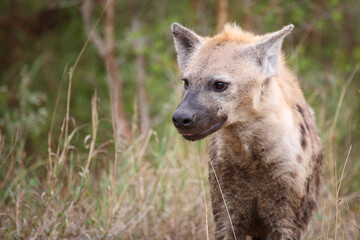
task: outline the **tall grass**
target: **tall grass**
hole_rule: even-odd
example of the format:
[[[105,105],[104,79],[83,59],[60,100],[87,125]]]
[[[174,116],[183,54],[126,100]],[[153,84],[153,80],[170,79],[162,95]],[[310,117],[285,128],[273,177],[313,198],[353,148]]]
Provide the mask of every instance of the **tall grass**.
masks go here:
[[[188,149],[172,129],[166,137],[159,138],[155,132],[151,131],[147,139],[134,138],[133,143],[120,151],[110,152],[111,148],[117,146],[112,142],[96,143],[96,137],[99,127],[102,123],[97,114],[97,97],[95,92],[91,102],[92,124],[91,122],[92,135],[82,140],[88,150],[87,154],[81,153],[73,144],[81,127],[71,127],[70,110],[71,78],[69,78],[67,112],[62,125],[57,146],[52,146],[53,139],[49,139],[49,155],[47,159],[41,159],[32,165],[25,167],[26,156],[23,150],[23,142],[18,146],[16,152],[11,152],[0,162],[11,172],[3,180],[6,186],[1,203],[1,237],[11,239],[15,237],[24,238],[100,238],[152,239],[175,238],[181,239],[193,236],[206,229],[199,227],[205,222],[204,207],[199,208],[203,203],[199,173],[205,175],[205,160],[200,161],[201,151],[199,146],[189,146]],[[37,175],[39,168],[45,168],[47,177],[34,184],[31,180]],[[101,161],[97,170],[91,167],[92,161]],[[178,157],[191,158],[189,162],[181,161]],[[12,164],[5,164],[9,157]]]
[[[1,148],[1,167],[6,169],[7,173],[1,181],[2,190],[0,224],[0,238],[5,239],[42,239],[47,238],[58,239],[211,239],[213,228],[209,195],[206,141],[194,143],[185,142],[177,133],[170,123],[166,127],[165,135],[160,136],[153,129],[145,139],[134,134],[133,142],[128,146],[117,150],[113,138],[102,142],[97,141],[97,133],[107,121],[98,117],[96,90],[89,106],[92,122],[87,126],[75,126],[71,120],[71,73],[68,79],[68,100],[66,104],[67,111],[61,126],[52,126],[49,133],[49,154],[47,158],[37,160],[30,165],[24,150],[24,144],[20,129],[11,149]],[[341,109],[346,109],[344,98],[347,89],[345,85],[342,94],[326,95],[326,101],[321,100],[315,111],[319,112],[318,121],[325,148],[325,162],[323,178],[324,185],[319,202],[318,210],[311,222],[305,239],[359,239],[360,201],[360,191],[356,189],[360,168],[358,143],[351,143],[347,146],[339,146],[340,131],[346,130],[350,120],[341,116]],[[81,128],[90,127],[92,134],[79,139]],[[329,98],[337,101],[336,109],[327,109]],[[329,121],[321,112],[333,111],[335,117]],[[61,128],[57,137],[51,132],[53,128]],[[81,141],[87,152],[75,147]],[[7,140],[6,136],[1,135],[1,143]],[[355,183],[355,188],[350,186]]]
[[[77,64],[86,46],[86,42],[73,68],[65,69],[62,83],[68,83],[67,102],[63,103],[57,98],[48,135],[48,157],[34,159],[26,154],[24,136],[26,129],[18,128],[13,139],[6,135],[0,133],[0,197],[0,239],[211,239],[214,229],[211,211],[208,181],[208,160],[206,148],[208,140],[193,143],[185,142],[169,121],[163,128],[161,136],[156,130],[151,130],[146,138],[137,133],[137,122],[133,121],[133,141],[127,146],[118,146],[115,138],[99,139],[98,133],[104,130],[111,120],[99,118],[96,89],[88,105],[91,122],[77,127],[75,119],[71,117],[71,97],[72,83]],[[323,142],[325,155],[322,190],[317,211],[310,224],[305,239],[360,239],[360,154],[359,143],[351,135],[352,127],[359,117],[351,98],[355,94],[349,90],[357,69],[353,73],[346,82],[336,79],[326,89],[316,88],[308,94],[308,98],[316,113],[319,129]],[[65,116],[58,116],[58,107],[66,107]],[[64,118],[60,126],[55,125],[54,118]],[[83,135],[84,128],[90,129],[91,135]],[[175,107],[177,93],[170,103]],[[6,141],[10,147],[4,147]]]

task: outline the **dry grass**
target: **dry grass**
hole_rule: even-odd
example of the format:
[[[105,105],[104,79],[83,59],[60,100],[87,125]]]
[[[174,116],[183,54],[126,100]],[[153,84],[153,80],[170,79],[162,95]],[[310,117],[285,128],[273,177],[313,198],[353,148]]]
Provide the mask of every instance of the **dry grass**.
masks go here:
[[[48,140],[48,157],[29,162],[24,150],[23,132],[19,130],[9,149],[4,149],[4,142],[9,140],[0,133],[0,167],[5,169],[6,174],[0,181],[1,196],[0,203],[0,239],[212,239],[213,223],[211,212],[208,181],[208,160],[206,150],[206,141],[192,143],[186,142],[176,132],[170,123],[164,127],[166,133],[161,136],[153,129],[145,139],[134,132],[133,141],[129,146],[120,146],[119,150],[113,138],[100,142],[97,138],[97,133],[107,121],[98,118],[96,90],[91,101],[91,134],[80,139],[82,129],[90,126],[76,126],[71,117],[71,85],[76,66],[88,42],[87,41],[76,62],[67,75],[66,68],[62,82],[68,81],[68,94],[64,119],[62,126],[54,126],[57,109],[61,103],[57,100]],[[325,149],[325,163],[323,177],[324,184],[319,201],[318,210],[312,220],[305,238],[309,240],[320,239],[360,239],[360,192],[358,186],[360,167],[358,143],[353,143],[350,135],[344,140],[339,139],[351,124],[350,113],[340,111],[348,108],[343,101],[345,94],[353,76],[350,76],[339,98],[337,91],[325,94],[315,90],[311,98],[318,103],[315,109]],[[329,120],[328,115],[335,111],[325,103],[336,100],[337,105],[334,117]],[[60,129],[60,134],[53,134],[53,129]],[[77,147],[82,144],[87,152]],[[175,107],[175,98],[171,100]]]
[[[97,100],[96,91],[91,102],[92,122],[92,134],[83,140],[88,149],[87,155],[80,154],[74,146],[74,137],[81,128],[75,127],[71,129],[70,114],[71,77],[70,77],[68,94],[67,113],[63,121],[57,147],[51,147],[51,138],[49,142],[49,157],[25,168],[24,164],[26,156],[21,148],[11,156],[7,155],[16,166],[8,170],[12,172],[3,182],[10,182],[1,204],[1,237],[11,239],[15,237],[36,239],[43,238],[87,238],[155,239],[184,239],[201,234],[205,234],[205,212],[200,174],[205,175],[205,159],[200,159],[202,152],[199,146],[193,145],[186,146],[173,130],[166,138],[159,138],[155,132],[150,132],[147,139],[137,139],[128,147],[110,154],[110,143],[96,144],[96,136],[100,123],[97,113]],[[38,168],[46,168],[48,177],[35,187],[29,181],[37,172]],[[100,169],[91,168],[91,161],[101,161]],[[148,145],[150,138],[153,142],[152,147]],[[188,159],[191,161],[183,161],[178,158]],[[168,150],[169,146],[178,146]]]
[[[1,165],[7,167],[8,173],[3,181],[8,183],[1,200],[0,237],[4,239],[22,238],[27,239],[59,238],[74,239],[211,239],[213,228],[209,196],[208,181],[203,178],[208,175],[207,163],[206,142],[190,143],[184,141],[169,124],[167,133],[160,137],[155,131],[151,131],[147,138],[136,137],[130,146],[116,149],[113,139],[101,143],[96,140],[98,130],[105,120],[98,120],[97,109],[97,97],[95,92],[91,102],[92,121],[91,125],[92,135],[79,140],[75,137],[81,129],[72,125],[70,112],[71,74],[69,76],[67,111],[58,137],[57,146],[53,146],[54,140],[49,131],[49,155],[47,159],[41,159],[27,167],[25,163],[27,157],[24,152],[20,134],[9,153],[2,150]],[[334,160],[339,156],[336,152],[341,147],[337,145],[337,129],[342,127],[332,121],[333,127],[322,136],[329,134],[329,138],[324,140],[326,158],[323,179],[325,183],[319,201],[319,208],[312,221],[305,239],[359,239],[360,203],[360,191],[351,191],[349,185],[353,178],[357,176],[360,169],[356,150],[349,146],[343,159]],[[74,146],[76,141],[83,142],[88,151],[86,155]],[[38,185],[32,182],[40,171],[46,170],[47,178],[39,179]],[[322,127],[325,123],[321,117],[317,119]],[[343,120],[341,124],[348,124]],[[338,179],[337,172],[341,173]],[[341,108],[341,102],[337,108]]]

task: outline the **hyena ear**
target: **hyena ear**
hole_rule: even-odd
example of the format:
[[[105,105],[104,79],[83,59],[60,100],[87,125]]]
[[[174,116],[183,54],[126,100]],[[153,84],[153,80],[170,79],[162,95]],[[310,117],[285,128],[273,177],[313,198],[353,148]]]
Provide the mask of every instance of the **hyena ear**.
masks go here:
[[[203,38],[199,36],[194,32],[188,29],[177,23],[173,23],[171,27],[174,39],[177,56],[177,58],[180,70],[183,72],[187,66],[195,50],[199,48],[203,39]]]
[[[259,43],[255,45],[254,51],[258,62],[264,74],[267,78],[274,76],[278,72],[279,66],[279,58],[280,60],[282,42],[285,36],[291,32],[294,27],[295,26],[291,24],[284,27],[280,30],[276,32],[269,34],[269,36]]]

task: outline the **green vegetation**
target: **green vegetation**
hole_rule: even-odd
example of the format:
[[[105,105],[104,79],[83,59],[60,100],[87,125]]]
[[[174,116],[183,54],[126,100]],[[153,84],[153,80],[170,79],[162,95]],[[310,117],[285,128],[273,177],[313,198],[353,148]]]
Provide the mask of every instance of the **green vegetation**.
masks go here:
[[[0,2],[0,232],[0,239],[64,239],[207,239],[207,228],[213,230],[207,176],[207,140],[194,143],[185,142],[172,125],[171,115],[180,97],[180,81],[170,27],[173,21],[179,22],[205,35],[215,33],[217,8],[215,0],[169,1],[116,1],[115,22],[116,55],[123,87],[124,107],[131,126],[132,137],[129,144],[123,143],[116,149],[106,69],[93,44],[84,45],[88,38],[77,2],[68,0],[49,3],[45,1],[5,1]],[[287,37],[284,48],[289,64],[297,74],[308,101],[316,113],[318,128],[324,144],[325,163],[323,177],[324,183],[318,209],[309,227],[306,239],[360,239],[360,74],[360,29],[358,25],[360,2],[355,0],[319,2],[318,1],[229,1],[229,20],[258,33],[274,31],[289,23],[295,24],[294,32]],[[136,51],[140,51],[145,60],[147,102],[139,104],[136,88]],[[146,139],[141,135],[139,105],[148,104],[152,129]],[[143,26],[135,31],[132,27],[134,13],[141,21]],[[146,42],[141,49],[135,49],[133,42],[142,38]],[[100,17],[103,5],[97,4],[93,23]],[[105,24],[103,18],[96,29],[102,34]],[[74,70],[74,64],[84,46],[84,52]]]

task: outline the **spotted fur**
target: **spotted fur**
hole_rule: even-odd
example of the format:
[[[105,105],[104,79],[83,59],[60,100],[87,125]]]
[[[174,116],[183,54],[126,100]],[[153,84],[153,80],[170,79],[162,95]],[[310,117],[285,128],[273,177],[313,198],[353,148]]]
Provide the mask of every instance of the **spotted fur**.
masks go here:
[[[188,140],[195,141],[212,134],[209,149],[209,175],[211,199],[215,225],[215,239],[234,239],[232,222],[237,240],[250,236],[254,239],[278,240],[295,240],[300,239],[307,226],[315,208],[319,191],[322,160],[322,148],[312,111],[305,99],[295,76],[286,65],[281,49],[282,40],[294,27],[290,25],[274,33],[259,35],[244,31],[235,25],[228,24],[221,33],[212,37],[201,37],[194,32],[178,24],[173,24],[172,28],[180,70],[188,84],[184,92],[182,100],[174,114],[174,123],[180,133]],[[213,85],[219,81],[228,83],[227,89],[220,92],[215,91]],[[183,115],[190,116],[191,124],[180,126],[178,121],[184,119]],[[231,223],[221,193],[218,185],[220,185],[231,217]]]

